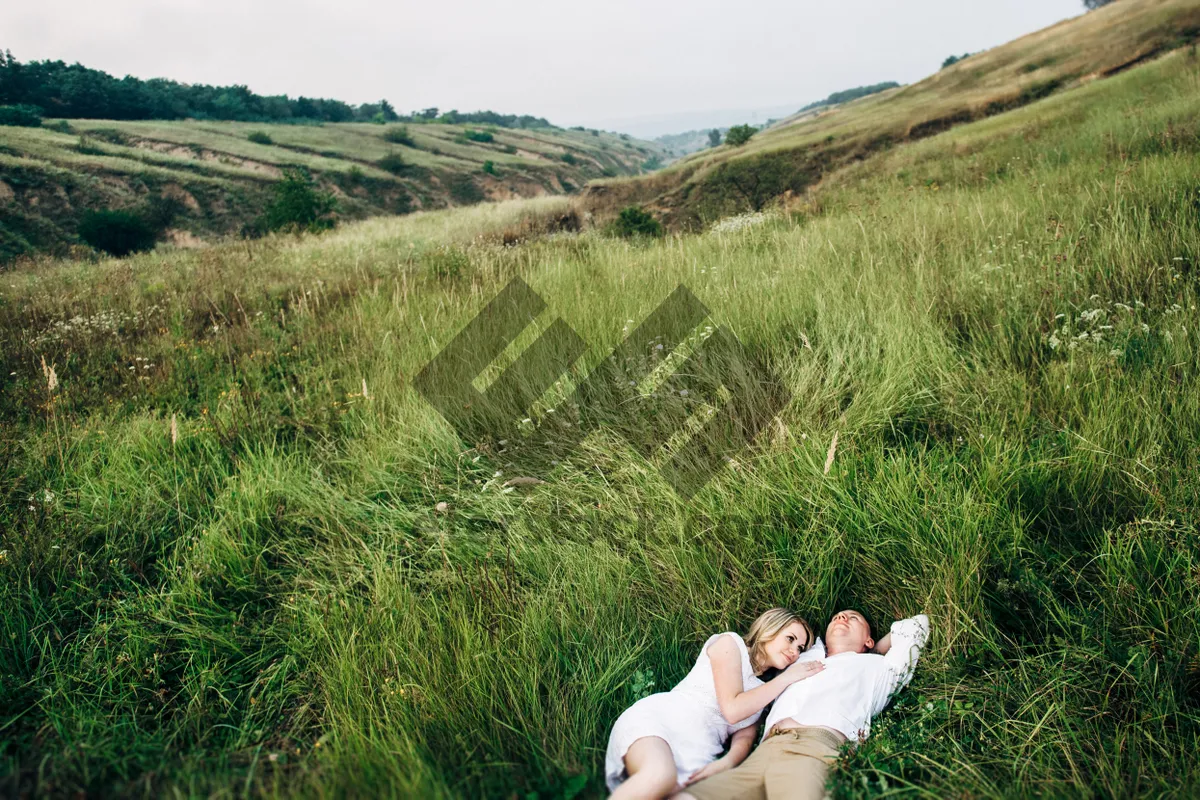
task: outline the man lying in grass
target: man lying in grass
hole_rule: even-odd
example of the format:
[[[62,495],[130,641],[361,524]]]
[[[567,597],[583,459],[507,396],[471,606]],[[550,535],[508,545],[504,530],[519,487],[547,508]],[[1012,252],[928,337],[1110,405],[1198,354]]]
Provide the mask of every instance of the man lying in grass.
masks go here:
[[[824,648],[819,641],[797,661],[820,660],[826,667],[805,680],[789,685],[780,695],[768,715],[764,737],[758,748],[741,766],[693,783],[675,797],[684,800],[819,800],[823,797],[827,772],[845,741],[863,741],[869,733],[871,720],[883,710],[894,695],[909,683],[929,630],[928,618],[922,614],[893,623],[889,633],[875,643],[869,623],[858,611],[848,610],[836,613],[826,629]]]

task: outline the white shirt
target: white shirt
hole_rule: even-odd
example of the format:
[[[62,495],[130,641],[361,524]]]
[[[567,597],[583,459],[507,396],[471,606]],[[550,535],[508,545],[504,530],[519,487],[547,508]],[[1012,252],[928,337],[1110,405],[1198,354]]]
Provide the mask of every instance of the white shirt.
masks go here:
[[[775,702],[767,718],[764,737],[778,721],[791,717],[800,726],[822,726],[841,731],[850,741],[862,741],[869,735],[871,720],[884,709],[893,696],[911,680],[920,652],[928,639],[929,621],[925,614],[892,623],[890,649],[886,655],[848,652],[826,657],[821,640],[801,656],[801,660],[822,660],[825,670],[788,686]]]

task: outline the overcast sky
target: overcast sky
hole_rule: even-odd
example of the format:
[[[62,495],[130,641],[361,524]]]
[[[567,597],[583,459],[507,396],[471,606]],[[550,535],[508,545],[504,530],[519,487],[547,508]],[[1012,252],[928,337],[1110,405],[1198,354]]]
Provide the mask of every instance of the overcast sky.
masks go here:
[[[562,126],[587,125],[648,135],[719,123],[688,112],[754,113],[760,122],[775,110],[793,109],[840,89],[888,80],[910,83],[936,71],[945,56],[992,47],[1082,12],[1082,0],[767,0],[758,2],[618,0],[596,3],[526,0],[503,3],[459,0],[314,2],[310,0],[47,0],[0,2],[0,47],[10,49],[18,60],[64,59],[123,76],[166,77],[188,83],[245,84],[258,93],[332,97],[356,103],[387,97],[401,112],[428,107],[535,114]]]

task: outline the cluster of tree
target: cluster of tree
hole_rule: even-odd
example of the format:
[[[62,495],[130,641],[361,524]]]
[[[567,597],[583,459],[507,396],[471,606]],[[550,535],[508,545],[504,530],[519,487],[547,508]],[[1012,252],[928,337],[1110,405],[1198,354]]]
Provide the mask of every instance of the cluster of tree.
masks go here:
[[[523,129],[553,127],[545,118],[523,115],[502,114],[492,111],[479,111],[466,113],[453,110],[439,113],[438,107],[432,107],[404,116],[398,117],[400,121],[417,123],[432,122],[451,124],[466,124],[493,125],[498,127]]]
[[[758,129],[753,126],[746,124],[735,126],[728,129],[725,135],[725,144],[737,147],[749,141],[757,131]]]
[[[8,51],[0,52],[0,106],[25,106],[39,109],[43,116],[67,118],[93,118],[123,120],[173,119],[189,118],[268,122],[309,121],[369,121],[383,123],[397,121],[495,124],[502,127],[550,127],[546,119],[484,111],[467,114],[451,111],[439,115],[435,107],[402,118],[387,100],[354,106],[336,99],[258,95],[244,85],[220,86],[181,83],[161,78],[143,80],[130,76],[119,79],[107,73],[81,65],[49,60],[21,63]]]
[[[800,112],[811,110],[819,107],[839,104],[901,86],[895,81],[887,81],[871,85],[863,86],[832,93],[825,99],[811,103],[801,108]]]
[[[963,54],[962,56],[950,55],[942,62],[941,68],[944,69],[968,58],[972,54],[968,52]]]

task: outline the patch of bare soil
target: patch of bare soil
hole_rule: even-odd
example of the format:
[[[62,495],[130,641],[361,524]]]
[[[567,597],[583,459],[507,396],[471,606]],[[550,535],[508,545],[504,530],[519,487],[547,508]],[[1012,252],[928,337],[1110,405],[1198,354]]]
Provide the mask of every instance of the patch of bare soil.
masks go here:
[[[204,241],[191,232],[183,229],[169,228],[164,233],[167,242],[176,247],[184,249],[196,249],[208,247],[208,243]]]
[[[185,189],[177,184],[165,184],[161,190],[162,196],[176,201],[180,203],[190,211],[196,213],[201,212],[201,208],[195,197]]]
[[[481,187],[488,201],[495,201],[542,196],[548,193],[545,187],[535,182],[524,180],[507,180],[503,176],[498,178],[489,178],[481,181]]]

